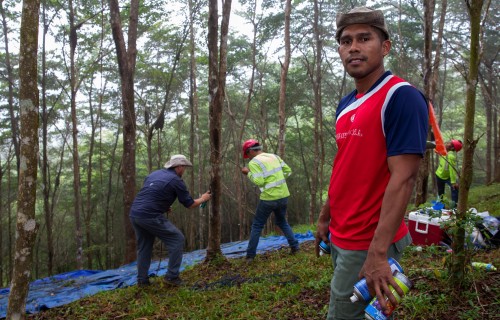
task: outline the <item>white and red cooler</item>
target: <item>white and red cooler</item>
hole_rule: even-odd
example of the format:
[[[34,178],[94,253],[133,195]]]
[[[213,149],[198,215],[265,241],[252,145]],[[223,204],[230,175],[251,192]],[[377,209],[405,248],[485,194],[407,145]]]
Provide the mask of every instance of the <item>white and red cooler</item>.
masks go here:
[[[450,218],[448,211],[442,211],[440,217],[431,217],[430,215],[426,214],[424,210],[420,211],[409,212],[408,225],[409,231],[415,245],[426,245],[439,244],[439,242],[443,240],[444,234],[444,230],[442,229],[443,223]]]

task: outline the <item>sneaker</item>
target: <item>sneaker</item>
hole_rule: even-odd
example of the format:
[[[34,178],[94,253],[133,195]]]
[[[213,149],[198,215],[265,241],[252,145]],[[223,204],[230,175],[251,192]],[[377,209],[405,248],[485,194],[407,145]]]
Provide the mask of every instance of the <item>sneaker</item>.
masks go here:
[[[164,283],[171,286],[177,286],[175,287],[182,286],[184,283],[180,277],[170,278],[165,277],[164,279]]]
[[[296,253],[300,252],[300,247],[292,247],[290,251],[290,254],[293,255],[298,254]]]

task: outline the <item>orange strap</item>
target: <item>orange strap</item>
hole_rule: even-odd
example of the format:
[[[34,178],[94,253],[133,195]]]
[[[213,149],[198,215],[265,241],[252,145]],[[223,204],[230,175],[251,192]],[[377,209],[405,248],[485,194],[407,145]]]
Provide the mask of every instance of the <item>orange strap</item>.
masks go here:
[[[437,153],[442,156],[446,156],[447,155],[447,151],[437,122],[433,106],[431,102],[429,100],[429,119],[434,136],[436,145],[435,149],[436,153]]]

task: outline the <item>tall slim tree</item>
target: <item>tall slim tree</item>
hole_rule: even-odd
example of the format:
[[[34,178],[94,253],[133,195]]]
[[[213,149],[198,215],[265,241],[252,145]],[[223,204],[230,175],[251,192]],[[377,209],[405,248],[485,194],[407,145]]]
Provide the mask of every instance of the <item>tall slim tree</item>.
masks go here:
[[[3,248],[4,244],[3,239],[3,228],[0,228],[0,286],[3,287],[4,279],[4,271],[6,263],[6,260],[4,263],[4,259],[2,254],[3,252]],[[3,187],[3,179],[5,170],[4,169],[2,165],[2,159],[0,155],[0,194],[1,196],[3,190],[2,185]],[[4,213],[3,200],[3,199],[0,195],[0,222],[3,220]]]
[[[424,91],[426,96],[432,101],[434,101],[437,93],[442,44],[444,26],[447,7],[447,0],[441,1],[441,9],[438,32],[437,36],[437,40],[433,40],[434,29],[433,24],[434,20],[435,4],[435,0],[424,0],[424,64],[423,68],[424,80]],[[416,188],[415,205],[417,206],[427,201],[428,190],[429,170],[431,167],[431,152],[429,149],[425,154],[424,158],[420,165],[419,172],[416,184]],[[432,45],[435,44],[434,62],[432,59]],[[434,103],[435,108],[438,105]],[[429,131],[429,139],[431,139]]]
[[[47,108],[47,69],[46,42],[49,25],[46,9],[47,8],[46,1],[43,1],[42,8],[42,16],[43,30],[42,34],[41,73],[41,122],[42,146],[40,166],[42,179],[43,208],[46,230],[47,252],[47,267],[49,276],[53,274],[54,257],[53,224],[53,214],[50,203],[50,194],[52,187],[50,182],[48,148],[48,130],[49,114],[50,112]]]
[[[432,79],[432,43],[433,27],[435,4],[435,0],[424,0],[423,4],[424,8],[424,64],[423,68],[424,80],[424,91],[427,97],[430,98]],[[421,163],[420,164],[415,190],[416,190],[415,203],[417,206],[425,202],[427,197],[430,157],[430,150],[427,150]]]
[[[8,94],[7,98],[9,109],[12,142],[14,146],[17,168],[19,168],[20,160],[19,131],[18,122],[18,116],[15,111],[14,100],[14,80],[13,67],[11,63],[8,38],[9,32],[9,28],[8,28],[5,10],[3,6],[3,0],[0,3],[0,12],[2,19],[2,26],[4,38],[5,61],[6,75],[8,86]]]
[[[225,92],[227,65],[227,39],[232,0],[225,0],[223,3],[220,40],[220,48],[218,45],[219,29],[218,24],[218,0],[209,0],[208,35],[209,65],[209,77],[208,81],[209,89],[209,119],[210,117],[209,129],[211,153],[210,157],[211,169],[211,174],[210,189],[213,195],[210,208],[209,225],[209,232],[207,252],[207,261],[215,260],[221,253],[221,249],[220,245],[221,241],[221,197],[222,193],[221,184],[222,142],[222,112],[225,99]]]
[[[449,269],[450,273],[450,283],[456,288],[460,288],[463,284],[466,268],[466,255],[464,254],[465,234],[464,222],[466,221],[468,212],[468,196],[473,176],[473,160],[474,152],[477,142],[473,137],[474,133],[476,91],[480,58],[480,49],[481,17],[483,5],[483,0],[466,0],[466,4],[470,19],[470,45],[469,66],[466,81],[466,106],[464,122],[464,151],[462,169],[461,168],[458,208],[456,215],[457,223],[457,229],[453,241],[453,252]]]
[[[20,81],[19,102],[21,127],[20,128],[20,152],[19,179],[16,228],[17,232],[13,274],[10,291],[7,314],[7,319],[25,319],[26,298],[28,292],[33,256],[33,249],[36,237],[37,227],[35,216],[37,169],[38,139],[39,101],[37,81],[33,81],[37,78],[38,29],[40,4],[39,0],[23,0],[20,42]]]
[[[194,177],[197,176],[198,180],[198,193],[202,195],[202,183],[204,175],[203,161],[202,142],[199,130],[199,105],[197,81],[196,77],[197,73],[196,52],[195,32],[196,32],[195,24],[197,13],[199,15],[200,3],[193,0],[188,0],[189,20],[189,56],[190,60],[189,77],[190,94],[189,95],[189,103],[191,112],[190,141],[190,159],[192,163],[195,163],[195,154],[198,154],[198,174],[192,173],[191,190],[195,190],[195,184]],[[197,208],[200,215],[198,222],[198,235],[199,247],[203,247],[205,238],[203,234],[205,222],[204,212],[204,208]],[[194,228],[196,224],[191,223],[192,228]],[[193,229],[193,234],[195,233]]]
[[[75,60],[75,55],[77,44],[77,32],[81,25],[81,24],[75,24],[75,11],[73,5],[73,0],[68,0],[69,10],[69,18],[70,26],[69,30],[70,56],[70,87],[72,134],[73,182],[74,204],[75,230],[76,256],[76,264],[78,269],[83,269],[83,247],[82,232],[81,215],[82,201],[80,179],[80,164],[78,146],[78,122],[76,114],[76,98],[79,85],[77,79]]]
[[[109,0],[110,12],[110,21],[116,49],[119,70],[121,83],[121,94],[123,114],[123,151],[122,164],[123,198],[124,209],[123,218],[125,229],[125,240],[126,244],[124,261],[127,263],[135,260],[136,252],[135,235],[130,221],[128,217],[132,203],[135,197],[136,189],[136,164],[135,160],[136,148],[136,121],[134,87],[134,77],[136,64],[137,48],[137,36],[139,9],[139,0],[130,0],[128,31],[127,37],[128,45],[128,50],[124,38],[118,0]]]
[[[278,153],[281,158],[285,158],[286,119],[285,107],[286,103],[286,92],[288,71],[290,62],[291,55],[290,34],[291,5],[291,0],[285,0],[284,23],[284,32],[285,54],[284,61],[281,66],[280,82],[279,103],[279,114],[278,112],[279,120],[278,145]]]
[[[309,216],[309,223],[313,224],[316,219],[315,215],[317,212],[317,195],[322,193],[320,188],[322,179],[319,178],[321,159],[323,159],[323,154],[321,149],[322,141],[322,83],[322,36],[320,22],[320,7],[318,0],[314,0],[314,10],[313,27],[315,43],[315,70],[311,71],[311,75],[314,97],[314,156],[311,180],[311,194]]]

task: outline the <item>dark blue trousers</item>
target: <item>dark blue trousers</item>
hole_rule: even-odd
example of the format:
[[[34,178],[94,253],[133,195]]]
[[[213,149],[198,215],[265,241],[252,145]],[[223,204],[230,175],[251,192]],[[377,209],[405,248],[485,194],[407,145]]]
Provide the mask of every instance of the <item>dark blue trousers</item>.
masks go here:
[[[165,245],[169,254],[168,270],[165,278],[175,278],[179,276],[179,271],[182,261],[185,238],[181,231],[175,227],[165,216],[160,216],[153,218],[140,218],[130,217],[136,235],[137,243],[137,268],[138,274],[137,279],[138,283],[143,283],[148,282],[150,263],[151,265],[152,251],[155,237],[159,238]]]

